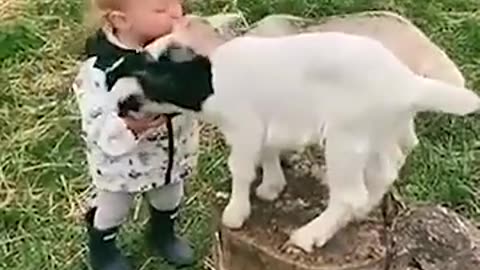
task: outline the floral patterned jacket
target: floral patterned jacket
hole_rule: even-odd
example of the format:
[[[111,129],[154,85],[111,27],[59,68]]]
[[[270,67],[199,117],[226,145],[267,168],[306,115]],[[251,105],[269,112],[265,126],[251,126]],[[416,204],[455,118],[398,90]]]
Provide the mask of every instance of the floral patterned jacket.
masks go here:
[[[147,136],[135,137],[118,116],[116,109],[116,104],[112,104],[105,86],[105,70],[118,60],[122,56],[135,51],[124,46],[110,33],[100,30],[88,39],[86,48],[87,58],[82,64],[73,84],[73,88],[81,115],[81,121],[82,137],[86,145],[88,165],[94,186],[98,189],[116,192],[143,192],[168,184],[184,180],[191,175],[197,159],[198,137],[198,125],[196,121],[187,115],[180,115],[168,120],[167,124],[149,132]]]

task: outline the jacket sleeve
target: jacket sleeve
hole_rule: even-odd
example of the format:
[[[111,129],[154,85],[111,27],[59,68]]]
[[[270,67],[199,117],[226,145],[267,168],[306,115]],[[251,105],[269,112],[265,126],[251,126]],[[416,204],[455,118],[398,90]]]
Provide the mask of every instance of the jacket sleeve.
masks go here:
[[[137,144],[137,140],[134,135],[126,126],[123,120],[118,116],[116,105],[108,97],[108,93],[105,88],[105,74],[99,69],[93,67],[96,57],[92,57],[82,64],[73,84],[73,89],[80,112],[82,129],[87,145],[93,145],[100,148],[106,154],[112,156],[119,156],[130,152]]]

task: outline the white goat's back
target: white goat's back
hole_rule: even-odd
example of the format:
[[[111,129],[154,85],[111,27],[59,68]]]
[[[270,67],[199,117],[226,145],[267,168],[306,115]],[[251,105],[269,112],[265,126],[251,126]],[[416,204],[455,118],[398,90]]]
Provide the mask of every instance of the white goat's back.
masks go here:
[[[435,110],[449,111],[448,106],[460,107],[466,102],[470,102],[469,111],[477,106],[476,95],[469,90],[463,89],[467,96],[458,98],[457,105],[445,104],[461,92],[447,91],[444,84],[425,83],[423,78],[416,75],[379,42],[367,37],[334,32],[325,33],[309,33],[271,38],[267,37],[241,37],[230,41],[218,48],[211,58],[213,69],[215,95],[219,98],[231,98],[222,102],[250,103],[257,109],[262,108],[262,115],[268,118],[305,117],[313,115],[325,118],[340,118],[367,113],[398,110],[409,111],[430,109]],[[428,100],[436,90],[439,95],[437,103],[428,105]],[[423,98],[423,103],[416,101]]]
[[[368,38],[337,33],[310,33],[276,38],[246,37],[237,38],[218,48],[211,58],[213,69],[213,80],[216,98],[231,106],[254,107],[262,117],[295,124],[304,121],[308,123],[322,119],[345,117],[367,113],[369,109],[378,111],[377,107],[400,108],[399,104],[410,104],[413,97],[411,93],[413,74],[379,43]]]

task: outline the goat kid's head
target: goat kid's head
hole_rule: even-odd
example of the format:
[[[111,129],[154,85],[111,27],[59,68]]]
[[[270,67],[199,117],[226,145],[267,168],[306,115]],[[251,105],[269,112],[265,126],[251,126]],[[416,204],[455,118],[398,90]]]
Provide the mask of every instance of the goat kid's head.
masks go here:
[[[173,114],[188,111],[200,111],[203,103],[213,92],[211,82],[211,68],[209,60],[205,57],[197,54],[191,49],[174,43],[170,43],[162,50],[158,50],[153,54],[146,51],[132,53],[123,57],[106,72],[106,80],[107,88],[117,103],[119,116],[124,117],[129,115],[135,117],[147,114]]]
[[[174,42],[190,48],[198,54],[205,56],[209,55],[220,45],[226,41],[225,37],[220,33],[218,29],[212,26],[206,19],[194,15],[183,18],[174,25],[171,37],[172,42]]]

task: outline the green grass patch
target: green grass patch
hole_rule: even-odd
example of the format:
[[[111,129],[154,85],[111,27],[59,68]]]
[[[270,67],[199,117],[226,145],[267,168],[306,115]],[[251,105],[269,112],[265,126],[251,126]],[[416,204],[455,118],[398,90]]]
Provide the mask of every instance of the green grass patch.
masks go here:
[[[46,42],[41,35],[40,30],[37,25],[35,25],[34,21],[22,20],[16,20],[0,24],[0,61],[10,58],[17,57],[21,57],[33,51],[42,47]]]

